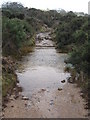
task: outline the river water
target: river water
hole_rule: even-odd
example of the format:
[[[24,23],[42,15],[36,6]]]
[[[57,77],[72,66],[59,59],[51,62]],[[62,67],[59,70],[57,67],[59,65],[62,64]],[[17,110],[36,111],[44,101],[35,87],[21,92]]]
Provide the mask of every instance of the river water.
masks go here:
[[[63,86],[67,83],[67,79],[70,75],[69,73],[65,73],[64,70],[65,65],[64,61],[67,57],[67,54],[59,53],[56,50],[49,34],[51,34],[48,32],[43,33],[37,34],[36,39],[36,46],[33,52],[30,53],[26,56],[22,58],[22,61],[20,61],[21,65],[21,67],[17,70],[17,74],[20,86],[23,88],[22,95],[26,96],[30,98],[35,91],[39,91],[41,89],[55,89],[62,88],[63,90]],[[65,83],[60,82],[63,80],[65,80]]]

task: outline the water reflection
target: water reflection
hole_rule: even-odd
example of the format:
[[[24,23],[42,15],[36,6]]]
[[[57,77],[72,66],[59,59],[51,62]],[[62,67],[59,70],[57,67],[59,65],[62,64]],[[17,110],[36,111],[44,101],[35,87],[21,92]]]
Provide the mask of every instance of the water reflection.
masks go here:
[[[63,85],[67,83],[67,77],[71,76],[70,75],[69,73],[64,73],[64,69],[65,65],[64,61],[67,57],[67,54],[65,54],[57,53],[54,47],[45,47],[41,46],[43,47],[36,47],[34,51],[35,52],[33,52],[29,54],[25,57],[24,56],[21,63],[21,67],[17,72],[18,78],[20,82],[21,87],[22,85],[23,90],[22,94],[24,94],[24,95],[29,97],[31,96],[33,92],[43,88],[48,89],[58,89],[58,87],[63,87]],[[65,83],[60,82],[63,80],[65,80],[66,81]],[[45,41],[47,42],[50,40],[46,41],[48,40]],[[51,45],[51,40],[50,43]],[[43,36],[44,38],[44,35]]]
[[[23,88],[23,92],[22,94],[26,96],[30,97],[33,92],[33,91],[38,90],[43,88],[48,89],[58,89],[56,88],[60,87],[62,88],[65,83],[66,85],[67,80],[67,77],[69,77],[69,74],[67,73],[60,73],[60,71],[59,70],[52,67],[40,66],[42,67],[36,66],[34,67],[32,67],[21,73],[17,73],[18,75],[18,79],[20,80],[20,84]],[[66,82],[64,83],[60,82],[63,80],[65,80]]]

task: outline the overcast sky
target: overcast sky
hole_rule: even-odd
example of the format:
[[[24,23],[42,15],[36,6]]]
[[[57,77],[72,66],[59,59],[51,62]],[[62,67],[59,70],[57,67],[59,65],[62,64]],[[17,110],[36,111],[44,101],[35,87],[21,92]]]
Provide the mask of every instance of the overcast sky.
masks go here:
[[[29,7],[33,8],[31,7],[35,8],[45,10],[48,8],[49,9],[56,9],[61,8],[66,10],[67,11],[82,12],[88,13],[88,3],[90,0],[0,0],[0,4],[1,4],[8,1],[17,2],[23,3],[22,4],[26,7],[28,7],[31,8]]]

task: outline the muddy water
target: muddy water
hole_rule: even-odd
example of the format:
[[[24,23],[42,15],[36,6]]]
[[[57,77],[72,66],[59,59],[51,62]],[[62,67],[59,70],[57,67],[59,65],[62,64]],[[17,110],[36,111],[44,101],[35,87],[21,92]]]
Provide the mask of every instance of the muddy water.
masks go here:
[[[65,54],[57,53],[54,47],[52,46],[54,46],[49,35],[51,33],[47,32],[49,33],[41,33],[37,35],[36,42],[36,46],[33,52],[22,58],[21,68],[17,71],[18,78],[20,82],[20,86],[22,86],[23,90],[22,94],[30,98],[35,91],[39,91],[41,89],[54,89],[63,88],[63,87],[66,83],[67,82],[67,78],[70,76],[69,73],[64,73],[64,69],[65,65],[64,61],[67,57],[67,55]],[[65,80],[65,83],[60,82],[63,80]]]

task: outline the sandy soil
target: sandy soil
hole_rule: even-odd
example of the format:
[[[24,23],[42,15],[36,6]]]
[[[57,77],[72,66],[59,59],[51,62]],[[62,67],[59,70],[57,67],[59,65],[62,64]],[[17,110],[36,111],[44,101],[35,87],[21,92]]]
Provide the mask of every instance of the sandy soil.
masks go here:
[[[11,96],[10,101],[4,111],[4,117],[7,118],[83,118],[87,115],[88,111],[84,109],[85,104],[85,100],[80,96],[80,88],[78,88],[74,85],[67,83],[62,90],[54,89],[49,89],[51,90],[45,89],[41,89],[33,94],[31,99],[27,100],[22,100],[21,94],[19,98],[15,99],[13,97],[14,95]]]

